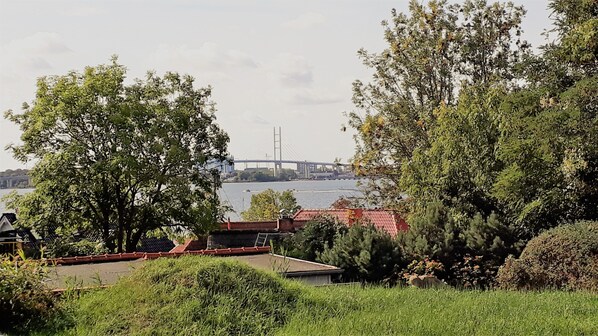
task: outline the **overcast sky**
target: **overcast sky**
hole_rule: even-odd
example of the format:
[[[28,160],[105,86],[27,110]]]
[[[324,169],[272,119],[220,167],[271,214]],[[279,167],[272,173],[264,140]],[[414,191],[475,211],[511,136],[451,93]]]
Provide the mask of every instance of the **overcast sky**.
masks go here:
[[[120,63],[129,69],[128,78],[142,77],[147,70],[172,71],[190,74],[196,78],[198,86],[213,85],[213,99],[217,104],[217,121],[230,136],[229,152],[238,159],[262,159],[273,152],[273,126],[282,127],[283,157],[298,160],[331,161],[338,156],[345,162],[353,155],[354,143],[351,132],[340,132],[341,125],[347,121],[342,112],[353,110],[351,99],[351,84],[356,79],[367,80],[371,72],[360,63],[355,53],[361,46],[374,53],[385,48],[380,21],[390,18],[390,10],[406,11],[408,0],[362,0],[243,0],[95,1],[0,1],[0,111],[12,110],[19,111],[23,102],[30,102],[34,99],[36,78],[43,75],[61,75],[70,70],[82,70],[85,66],[107,63],[111,55],[118,54]],[[524,25],[526,39],[536,46],[543,43],[542,31],[550,26],[547,0],[519,0],[528,10]],[[0,170],[32,167],[15,161],[3,147],[10,143],[19,143],[20,130],[13,124],[0,117]]]

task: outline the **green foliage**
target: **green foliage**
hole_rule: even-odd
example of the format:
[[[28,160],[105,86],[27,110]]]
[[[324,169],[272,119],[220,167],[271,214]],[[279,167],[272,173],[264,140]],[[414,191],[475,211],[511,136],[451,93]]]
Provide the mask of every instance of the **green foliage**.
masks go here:
[[[251,196],[251,203],[249,208],[245,211],[241,213],[243,220],[248,221],[260,221],[275,220],[280,218],[281,214],[286,215],[292,215],[301,208],[297,203],[292,191],[288,190],[281,192],[274,191],[273,189],[267,189],[262,192]]]
[[[85,239],[76,240],[71,237],[58,237],[46,245],[45,255],[50,258],[81,256],[85,256],[105,254],[109,252],[106,248],[103,243],[90,241]]]
[[[408,274],[423,275],[434,275],[444,271],[444,265],[438,261],[430,260],[427,257],[423,260],[419,261],[413,260],[408,266],[407,264],[406,270]]]
[[[405,259],[420,262],[427,259],[438,261],[445,265],[445,269],[435,274],[452,285],[468,288],[484,288],[492,286],[498,268],[509,254],[517,253],[519,246],[516,236],[510,228],[502,223],[497,215],[493,213],[485,218],[479,213],[470,218],[438,202],[434,202],[424,206],[409,217],[410,229],[399,234],[398,239]]]
[[[585,219],[598,219],[598,148],[595,140],[598,136],[598,115],[596,111],[598,92],[598,77],[590,77],[579,81],[558,94],[552,94],[546,89],[531,89],[512,94],[505,101],[502,108],[505,116],[503,134],[498,153],[505,166],[498,176],[492,191],[493,195],[503,204],[505,210],[521,231],[524,239],[530,239],[544,229],[554,227],[564,220]]]
[[[322,262],[342,268],[344,271],[342,275],[343,279],[347,281],[374,282],[380,282],[391,276],[397,271],[403,267],[403,259],[396,241],[389,236],[385,231],[378,230],[375,226],[356,223],[349,228],[346,234],[337,236],[332,247],[326,247],[319,257]]]
[[[297,178],[296,172],[292,169],[283,169],[280,171],[278,176],[274,176],[268,169],[264,169],[265,170],[243,171],[237,172],[236,180],[241,181],[260,182],[283,181],[287,181],[292,180]]]
[[[437,117],[436,125],[430,136],[430,148],[416,150],[411,160],[403,165],[400,186],[407,194],[415,200],[415,205],[437,201],[441,201],[468,216],[472,216],[479,211],[486,216],[497,211],[497,203],[490,193],[496,176],[502,167],[501,161],[497,159],[497,149],[501,131],[499,127],[501,119],[498,110],[506,91],[503,87],[485,88],[470,86],[462,88],[457,106],[439,108],[436,113]]]
[[[404,255],[412,259],[421,260],[428,258],[435,260],[439,260],[443,263],[450,264],[453,254],[453,250],[463,246],[452,218],[445,207],[438,203],[434,203],[422,209],[422,212],[412,215],[408,221],[410,226],[408,231],[399,233],[398,240],[403,250]]]
[[[554,11],[556,41],[542,47],[542,55],[530,55],[528,44],[520,40],[523,9],[508,3],[488,4],[484,1],[467,1],[460,5],[449,5],[443,1],[430,1],[426,4],[411,2],[409,15],[393,13],[392,25],[385,22],[388,49],[378,55],[361,54],[365,64],[374,70],[374,78],[368,86],[356,81],[354,88],[355,105],[366,114],[350,114],[350,123],[357,131],[356,169],[361,173],[375,177],[367,190],[379,198],[381,205],[406,211],[411,231],[400,237],[405,256],[419,262],[427,257],[442,262],[446,267],[444,278],[451,283],[463,286],[489,286],[495,273],[508,254],[517,254],[525,243],[543,231],[566,221],[598,219],[598,119],[597,1],[593,0],[552,0],[549,7]]]
[[[500,286],[504,288],[517,289],[541,289],[546,288],[584,290],[598,292],[598,222],[583,221],[575,224],[563,225],[547,231],[528,242],[519,259],[509,259],[501,268],[497,279]]]
[[[0,256],[0,316],[2,316],[2,323],[0,323],[0,333],[10,333],[21,334],[32,330],[46,327],[50,320],[57,312],[57,299],[44,283],[48,270],[45,264],[40,261],[16,257]]]
[[[555,29],[560,40],[558,45],[553,46],[557,57],[575,66],[573,71],[577,72],[581,71],[587,74],[598,75],[598,2],[595,0],[552,0],[549,6],[553,13],[553,17],[555,21]]]
[[[391,21],[383,23],[388,48],[378,54],[370,54],[363,50],[358,51],[364,64],[375,72],[369,85],[356,80],[353,85],[354,91],[353,99],[357,108],[366,114],[354,112],[349,115],[349,123],[356,131],[357,150],[354,157],[354,167],[357,173],[380,178],[368,185],[369,196],[377,197],[382,205],[395,207],[406,191],[401,181],[403,173],[400,166],[410,162],[417,151],[429,148],[439,115],[436,109],[453,106],[457,100],[458,87],[471,85],[485,87],[497,82],[506,83],[515,77],[513,68],[528,51],[529,45],[520,39],[522,18],[525,11],[509,2],[488,4],[485,0],[466,0],[461,5],[450,4],[446,1],[430,1],[425,4],[412,0],[409,5],[409,15],[393,11]]]
[[[289,254],[300,259],[316,261],[322,252],[327,248],[331,248],[336,238],[347,233],[347,226],[337,221],[336,218],[322,215],[314,218],[307,222],[303,228],[285,241],[285,244],[289,250]]]
[[[206,168],[211,160],[225,160],[228,137],[215,122],[214,105],[210,98],[211,88],[194,89],[193,77],[168,72],[162,78],[150,71],[144,79],[125,84],[126,69],[114,59],[110,64],[86,68],[82,74],[74,71],[62,76],[43,77],[38,80],[36,97],[32,105],[24,104],[24,113],[18,114],[8,111],[5,116],[20,127],[22,145],[10,145],[13,155],[24,163],[34,159],[36,163],[30,173],[36,187],[35,191],[22,197],[18,204],[21,225],[36,228],[40,233],[54,227],[65,231],[92,230],[101,236],[109,251],[133,251],[140,238],[145,232],[170,224],[185,226],[195,223],[208,209],[202,205],[206,199],[215,204],[219,203],[213,190],[220,185],[217,173]]]
[[[82,335],[129,335],[133,334],[186,335],[257,335],[268,334],[285,323],[293,311],[297,302],[299,293],[296,287],[273,275],[258,271],[237,261],[194,256],[174,259],[166,258],[146,263],[143,268],[137,270],[128,278],[122,279],[113,287],[83,296],[78,303],[74,333]]]

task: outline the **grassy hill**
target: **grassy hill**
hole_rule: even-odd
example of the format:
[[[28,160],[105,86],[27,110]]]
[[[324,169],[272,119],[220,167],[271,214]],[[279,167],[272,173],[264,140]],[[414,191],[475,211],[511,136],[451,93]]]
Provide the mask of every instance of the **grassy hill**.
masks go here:
[[[258,335],[267,334],[290,335],[598,335],[598,296],[586,293],[552,292],[461,291],[450,289],[426,290],[411,288],[392,288],[349,286],[309,287],[256,270],[232,260],[204,257],[186,257],[177,259],[162,259],[150,262],[111,288],[89,293],[72,302],[70,313],[72,319],[70,329],[59,331],[64,335]]]

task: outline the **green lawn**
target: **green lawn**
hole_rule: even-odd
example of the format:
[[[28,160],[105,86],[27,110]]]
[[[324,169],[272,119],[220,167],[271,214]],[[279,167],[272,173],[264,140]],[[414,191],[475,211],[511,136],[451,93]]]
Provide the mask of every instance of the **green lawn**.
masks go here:
[[[461,291],[448,289],[428,290],[412,288],[361,288],[357,286],[308,288],[306,294],[311,300],[321,303],[315,306],[312,304],[300,306],[285,326],[277,331],[277,335],[539,335],[598,335],[598,296],[584,293],[547,292]]]
[[[184,257],[175,259],[162,259],[149,262],[110,288],[88,293],[67,303],[64,315],[50,331],[39,331],[33,334],[92,335],[301,335],[558,335],[598,335],[598,295],[578,292],[554,292],[461,291],[450,289],[430,289],[345,286],[312,287],[256,270],[237,261],[205,257]]]

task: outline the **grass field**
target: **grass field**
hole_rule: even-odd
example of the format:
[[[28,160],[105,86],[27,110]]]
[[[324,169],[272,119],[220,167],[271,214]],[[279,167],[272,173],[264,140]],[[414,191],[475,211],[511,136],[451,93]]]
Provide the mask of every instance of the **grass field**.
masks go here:
[[[462,291],[447,289],[429,289],[425,290],[413,288],[361,288],[357,286],[337,286],[306,289],[305,295],[310,296],[312,300],[321,304],[315,306],[311,304],[300,306],[286,325],[277,331],[277,335],[492,335],[598,335],[598,296],[585,293],[547,292]]]
[[[177,259],[162,259],[150,262],[110,288],[89,293],[71,302],[64,320],[59,323],[66,326],[34,334],[91,335],[306,335],[565,335],[598,335],[598,295],[568,292],[550,292],[461,291],[450,289],[430,289],[345,286],[311,287],[256,270],[234,261],[208,257],[184,257]]]

